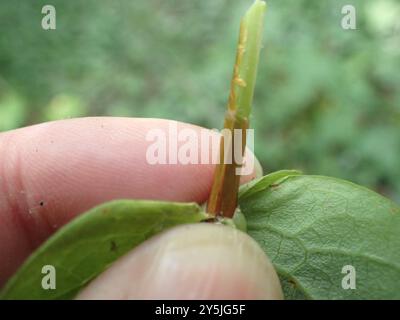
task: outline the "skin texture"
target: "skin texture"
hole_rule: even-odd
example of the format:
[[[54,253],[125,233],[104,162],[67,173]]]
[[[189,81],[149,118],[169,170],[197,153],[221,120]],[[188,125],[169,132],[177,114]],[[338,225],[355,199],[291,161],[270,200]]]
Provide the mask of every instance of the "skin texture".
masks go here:
[[[77,299],[222,299],[282,299],[282,292],[278,278],[272,265],[255,241],[245,233],[220,225],[197,224],[180,226],[165,232],[151,239],[122,258],[81,292]]]
[[[146,133],[156,127],[167,133],[170,124],[170,120],[154,119],[116,118],[82,118],[46,123],[0,134],[0,288],[33,250],[59,228],[77,215],[99,204],[110,200],[126,198],[135,199],[153,199],[202,203],[207,200],[212,182],[214,165],[150,165],[146,160],[146,150],[152,142],[146,141]],[[233,281],[238,276],[237,288],[245,288],[246,297],[273,297],[270,293],[254,287],[254,295],[247,278],[241,276],[239,271],[229,273],[231,269],[230,265],[217,260],[210,260],[216,271],[209,289],[219,285],[219,281]],[[246,243],[253,240],[246,236],[233,235],[237,231],[226,228],[210,229],[216,226],[202,226],[193,233],[193,239],[209,232],[216,232],[215,237],[223,239],[222,233],[232,234],[232,239],[243,239],[221,245],[219,256],[233,259],[233,252],[237,252],[237,241]],[[153,296],[150,291],[131,293],[127,288],[123,298],[150,298],[165,297],[166,292],[155,291]],[[232,294],[224,291],[207,290],[199,292],[198,298],[230,298]],[[143,252],[154,252],[154,263],[162,263],[160,252],[151,247],[152,239],[148,251],[145,244],[127,256],[143,255]],[[102,298],[99,294],[89,289],[81,297],[88,298]],[[178,131],[187,128],[199,131],[201,128],[188,124],[178,123]],[[124,274],[119,274],[119,282],[124,276],[132,280],[132,273],[134,269],[126,268]],[[196,272],[206,260],[199,259],[200,266],[188,266],[187,273]],[[266,269],[268,265],[266,256],[260,251],[252,256],[255,262],[258,258],[253,257],[261,255]],[[248,181],[255,177],[255,173],[242,177],[242,182]],[[175,293],[170,291],[172,298],[180,297],[178,288]],[[148,255],[146,260],[141,265],[152,262]],[[112,298],[113,294],[111,290],[105,297]],[[214,246],[219,247],[218,241],[214,241]],[[116,298],[120,297],[118,292],[114,292]],[[252,260],[247,259],[247,264],[252,264]],[[174,243],[173,237],[166,237]],[[182,236],[177,230],[176,237]],[[221,277],[217,274],[225,274],[225,278]],[[191,282],[188,275],[185,281]],[[129,262],[121,264],[130,266]],[[192,235],[187,233],[186,238]],[[206,241],[204,246],[209,246]],[[168,241],[164,244],[168,247]]]

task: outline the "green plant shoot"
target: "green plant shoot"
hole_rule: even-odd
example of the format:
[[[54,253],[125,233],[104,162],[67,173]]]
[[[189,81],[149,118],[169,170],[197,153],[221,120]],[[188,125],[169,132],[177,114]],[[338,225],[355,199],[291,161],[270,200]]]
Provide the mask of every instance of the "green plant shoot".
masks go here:
[[[252,103],[262,39],[262,35],[266,5],[264,1],[256,0],[243,17],[241,21],[238,44],[230,91],[224,123],[224,131],[230,133],[227,135],[222,135],[220,143],[220,158],[214,175],[214,179],[211,192],[207,206],[207,211],[214,215],[220,215],[231,218],[233,215],[237,206],[237,198],[240,179],[240,175],[237,174],[237,170],[242,166],[243,162],[236,159],[242,160],[246,146],[246,130],[249,126],[249,119]],[[235,128],[241,130],[241,150],[235,150],[235,146],[234,139],[237,138],[234,132]],[[240,157],[234,156],[239,153]],[[226,159],[231,159],[231,161],[226,161]]]

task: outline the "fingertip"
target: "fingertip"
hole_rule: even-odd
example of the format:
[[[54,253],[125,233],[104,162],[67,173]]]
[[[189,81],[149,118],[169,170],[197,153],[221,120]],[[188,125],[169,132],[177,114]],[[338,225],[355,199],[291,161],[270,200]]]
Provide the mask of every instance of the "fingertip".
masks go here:
[[[222,225],[198,224],[177,227],[161,234],[144,243],[129,253],[114,264],[79,294],[78,299],[282,299],[282,292],[279,280],[271,263],[259,246],[247,235],[237,230]]]
[[[146,141],[146,134],[157,127],[166,134],[167,139],[178,139],[179,133],[169,134],[171,124],[178,125],[178,130],[189,129],[194,130],[200,137],[200,130],[207,130],[194,125],[163,119],[150,119],[95,117],[74,119],[45,123],[0,134],[0,173],[2,177],[0,185],[0,250],[0,285],[6,281],[29,254],[50,235],[76,216],[101,203],[117,199],[144,199],[202,203],[207,200],[213,180],[214,164],[163,164],[150,165],[146,156],[146,151],[152,142]],[[248,170],[249,174],[242,176],[241,183],[247,182],[255,177],[254,170]],[[219,152],[219,144],[209,146]]]

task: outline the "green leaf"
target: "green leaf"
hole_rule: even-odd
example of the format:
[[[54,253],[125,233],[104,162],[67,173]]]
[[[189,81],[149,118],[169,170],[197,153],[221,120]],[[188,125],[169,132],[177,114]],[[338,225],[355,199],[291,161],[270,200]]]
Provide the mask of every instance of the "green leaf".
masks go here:
[[[241,186],[239,192],[239,196],[242,200],[247,197],[253,194],[268,188],[275,183],[277,184],[281,182],[287,178],[292,175],[299,175],[302,173],[296,170],[280,170],[282,171],[277,171],[257,179],[255,179],[250,182],[246,184]]]
[[[298,175],[281,178],[280,182],[265,187],[266,178],[260,180],[261,187],[256,184],[239,199],[241,210],[246,215],[248,232],[261,246],[273,262],[280,277],[286,299],[400,299],[400,208],[389,200],[365,188],[346,181],[327,177]],[[342,280],[349,272],[342,273],[342,268],[348,264],[355,268],[355,289],[343,289]]]
[[[107,203],[93,209],[84,214],[79,216],[62,228],[32,254],[16,274],[7,284],[2,293],[1,299],[66,299],[73,298],[79,290],[121,256],[150,237],[168,228],[181,224],[199,222],[210,217],[196,204],[149,201],[119,200]],[[51,265],[55,267],[56,273],[56,290],[43,290],[42,285],[42,280],[45,275],[41,273],[44,265]]]

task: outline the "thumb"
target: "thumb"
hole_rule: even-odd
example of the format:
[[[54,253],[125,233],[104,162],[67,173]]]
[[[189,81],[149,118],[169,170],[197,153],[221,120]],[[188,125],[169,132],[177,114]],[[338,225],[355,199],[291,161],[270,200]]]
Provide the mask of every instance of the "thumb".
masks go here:
[[[282,299],[282,290],[274,268],[264,253],[252,238],[242,232],[223,225],[203,224],[180,226],[167,231],[150,239],[120,259],[90,284],[79,294],[78,299]]]

